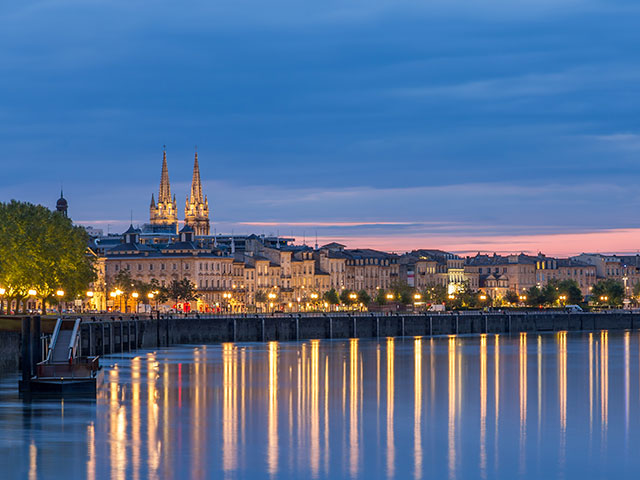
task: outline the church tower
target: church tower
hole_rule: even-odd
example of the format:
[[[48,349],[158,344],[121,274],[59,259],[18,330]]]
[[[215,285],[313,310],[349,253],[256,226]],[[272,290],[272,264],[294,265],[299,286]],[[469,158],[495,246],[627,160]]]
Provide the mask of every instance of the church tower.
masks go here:
[[[196,235],[209,235],[210,231],[209,214],[209,209],[207,197],[203,198],[197,152],[195,154],[193,174],[190,196],[186,199],[185,206],[185,225],[191,227]]]
[[[156,205],[153,194],[152,193],[150,208],[150,223],[155,231],[170,231],[177,234],[178,221],[177,216],[177,207],[175,197],[171,197],[169,178],[166,157],[166,148],[163,152],[163,158],[161,178],[158,201]]]

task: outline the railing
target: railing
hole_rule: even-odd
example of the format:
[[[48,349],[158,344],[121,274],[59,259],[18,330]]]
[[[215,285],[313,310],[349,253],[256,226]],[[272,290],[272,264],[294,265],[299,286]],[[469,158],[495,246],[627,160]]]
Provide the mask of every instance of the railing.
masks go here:
[[[69,345],[69,351],[67,359],[70,361],[76,357],[77,349],[79,345],[79,337],[78,332],[81,320],[79,318],[75,320],[74,326],[70,340]]]
[[[61,328],[62,322],[62,318],[58,318],[51,338],[47,355],[45,362],[50,363],[53,352],[55,348],[59,333]]]

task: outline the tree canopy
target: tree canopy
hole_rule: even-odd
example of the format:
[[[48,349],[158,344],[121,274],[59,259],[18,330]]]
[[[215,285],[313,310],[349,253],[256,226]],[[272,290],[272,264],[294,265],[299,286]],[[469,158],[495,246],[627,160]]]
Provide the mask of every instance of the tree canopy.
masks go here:
[[[44,310],[46,303],[60,290],[64,291],[64,298],[72,299],[86,290],[95,277],[92,257],[87,254],[87,234],[83,228],[74,226],[70,219],[57,212],[53,212],[43,206],[13,200],[8,203],[0,203],[0,285],[6,289],[7,300],[16,300],[17,305],[27,297],[29,290],[36,290],[36,296],[42,300]]]

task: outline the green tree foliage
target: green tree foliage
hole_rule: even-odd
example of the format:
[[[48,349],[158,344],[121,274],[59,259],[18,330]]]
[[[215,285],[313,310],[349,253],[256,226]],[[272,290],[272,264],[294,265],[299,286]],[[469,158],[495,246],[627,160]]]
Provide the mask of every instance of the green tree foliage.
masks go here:
[[[504,298],[507,303],[512,304],[518,304],[520,300],[518,293],[513,290],[508,290]]]
[[[448,294],[447,289],[444,285],[435,284],[431,284],[426,286],[422,293],[422,298],[424,302],[432,304],[441,304],[445,302],[448,298]]]
[[[332,288],[332,289],[324,293],[323,298],[325,301],[331,305],[338,305],[340,302],[339,296],[334,288]]]
[[[166,287],[168,298],[174,301],[175,305],[181,302],[188,302],[197,299],[197,293],[193,283],[188,278],[184,278],[181,280],[174,280]]]
[[[540,288],[536,286],[532,286],[527,290],[525,294],[527,298],[525,302],[528,306],[538,307],[544,305],[546,302],[545,296]]]
[[[606,279],[598,282],[594,285],[592,290],[593,300],[595,303],[603,305],[621,305],[624,298],[625,292],[623,283],[613,279]],[[608,297],[605,299],[601,297]]]
[[[87,233],[80,227],[74,227],[71,220],[57,212],[53,212],[42,206],[13,200],[8,203],[0,203],[0,285],[6,289],[7,300],[16,300],[17,305],[27,297],[29,289],[35,289],[43,304],[43,310],[58,290],[64,290],[66,298],[74,298],[86,290],[95,277],[92,257],[87,255]]]
[[[358,293],[358,301],[364,305],[367,306],[370,302],[371,304],[371,299],[370,295],[365,291],[367,290],[360,290]]]
[[[407,282],[403,282],[397,281],[398,282],[393,282],[390,289],[390,293],[394,294],[394,299],[404,304],[408,304],[413,303],[413,296],[415,293],[415,289],[409,286]]]
[[[379,289],[376,296],[374,300],[378,305],[385,305],[387,302],[386,293],[383,289]]]
[[[349,290],[345,289],[340,293],[339,298],[341,303],[345,305],[351,305],[355,303],[356,303],[357,299],[355,300],[351,298],[350,297],[350,296],[353,292]]]

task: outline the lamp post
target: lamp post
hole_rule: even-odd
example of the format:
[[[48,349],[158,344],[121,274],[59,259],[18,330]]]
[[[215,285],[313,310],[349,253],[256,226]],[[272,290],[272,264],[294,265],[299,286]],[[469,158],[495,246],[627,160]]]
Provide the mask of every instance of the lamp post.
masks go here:
[[[268,294],[268,297],[270,301],[269,306],[271,310],[272,314],[273,313],[274,303],[274,301],[277,295],[274,293],[272,292]]]
[[[87,290],[86,295],[89,299],[88,301],[89,305],[89,309],[87,310],[92,310],[92,306],[91,302],[92,302],[94,296],[94,292],[92,291],[88,291]]]
[[[566,295],[561,295],[560,294],[559,299],[563,307],[565,305],[567,297]]]
[[[37,291],[34,289],[29,289],[28,291],[28,295],[31,297],[35,297],[37,295]],[[43,310],[43,314],[45,313]]]
[[[135,313],[137,313],[138,309],[138,299],[139,295],[137,292],[133,292],[132,295],[133,299],[134,297],[135,307]]]
[[[353,292],[349,294],[349,298],[353,306],[356,303],[358,295],[354,292]],[[356,308],[354,307],[352,306],[352,308]]]
[[[148,297],[150,304],[151,302],[152,301],[154,297],[154,293],[153,292],[149,292],[147,295],[147,299]]]
[[[120,297],[120,312],[122,312],[123,308],[122,299],[123,301],[122,297],[123,291],[119,290],[121,289],[116,289],[115,293],[116,295],[116,296]]]
[[[64,295],[64,291],[62,290],[57,290],[56,293],[57,298],[58,296],[58,301],[59,313],[62,314],[62,298]],[[44,304],[43,307],[44,309]]]

